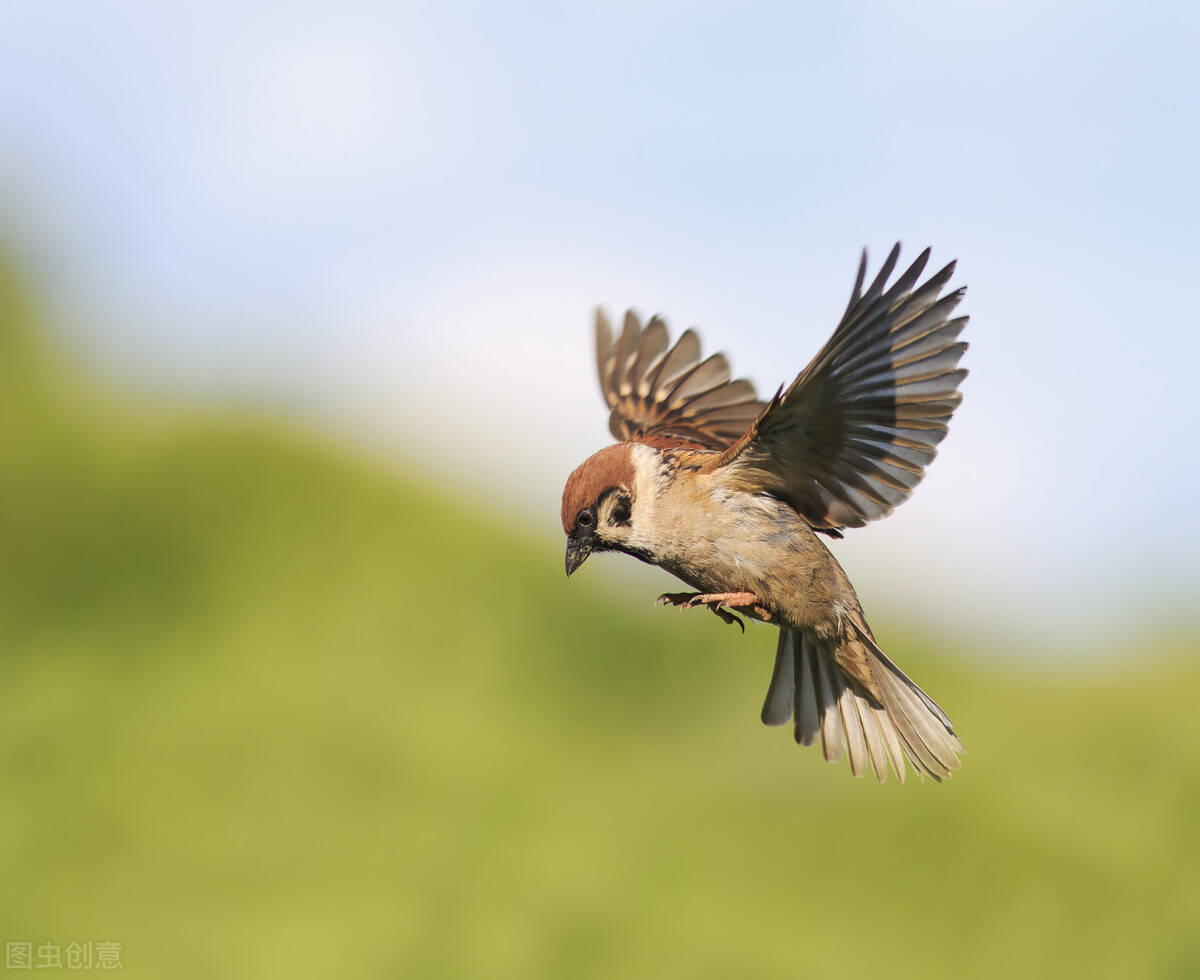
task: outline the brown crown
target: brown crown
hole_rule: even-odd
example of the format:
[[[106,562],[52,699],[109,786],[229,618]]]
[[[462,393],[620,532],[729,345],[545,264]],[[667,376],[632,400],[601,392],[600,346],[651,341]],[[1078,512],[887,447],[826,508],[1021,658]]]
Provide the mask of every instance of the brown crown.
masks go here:
[[[570,475],[564,488],[562,500],[562,520],[564,531],[569,534],[574,526],[575,519],[580,510],[594,503],[605,489],[616,486],[632,492],[635,476],[635,470],[632,458],[632,446],[626,442],[604,448],[587,459]]]

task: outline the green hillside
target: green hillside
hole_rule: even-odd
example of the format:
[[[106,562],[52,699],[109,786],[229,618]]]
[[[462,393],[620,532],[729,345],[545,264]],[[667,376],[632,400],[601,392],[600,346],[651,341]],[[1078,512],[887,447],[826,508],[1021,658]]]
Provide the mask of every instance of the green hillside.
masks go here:
[[[705,614],[683,615],[611,595],[588,569],[565,581],[559,541],[531,534],[318,439],[253,419],[201,417],[100,392],[49,357],[20,285],[0,276],[0,841],[0,943],[120,941],[126,974],[150,977],[1062,977],[1190,977],[1200,975],[1200,671],[1182,642],[1080,675],[1085,659],[1057,672],[979,664],[885,621],[874,624],[887,649],[951,711],[970,750],[963,773],[946,785],[859,782],[756,720],[774,649],[764,628],[742,637]]]

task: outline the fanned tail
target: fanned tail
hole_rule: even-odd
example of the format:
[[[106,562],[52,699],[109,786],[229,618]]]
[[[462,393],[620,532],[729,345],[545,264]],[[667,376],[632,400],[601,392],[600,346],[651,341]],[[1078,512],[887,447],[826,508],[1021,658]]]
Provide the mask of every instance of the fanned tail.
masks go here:
[[[853,774],[861,778],[869,765],[880,782],[886,781],[889,762],[902,783],[906,777],[905,757],[921,779],[927,774],[938,782],[962,766],[958,757],[966,752],[946,714],[882,652],[868,632],[855,626],[866,654],[872,679],[883,703],[839,667],[831,645],[801,630],[781,629],[773,676],[762,711],[763,723],[779,727],[793,717],[796,742],[811,746],[819,737],[826,760],[834,763],[847,754]]]

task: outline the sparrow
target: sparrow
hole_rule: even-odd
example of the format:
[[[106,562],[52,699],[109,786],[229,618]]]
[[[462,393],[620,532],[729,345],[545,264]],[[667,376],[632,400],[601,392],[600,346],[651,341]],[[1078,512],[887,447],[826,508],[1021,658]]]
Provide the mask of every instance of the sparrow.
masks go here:
[[[779,629],[774,670],[760,717],[769,726],[793,723],[795,740],[804,746],[820,741],[826,761],[847,757],[854,777],[871,770],[882,783],[890,766],[903,782],[908,762],[919,777],[940,781],[959,769],[964,747],[946,713],[889,659],[874,638],[852,584],[820,535],[832,537],[890,514],[920,482],[948,428],[967,371],[957,366],[968,345],[957,339],[968,318],[952,316],[966,289],[941,294],[956,268],[954,261],[920,283],[931,251],[927,249],[889,286],[901,250],[898,242],[864,292],[868,256],[864,249],[849,304],[828,342],[791,384],[763,403],[749,380],[734,379],[723,354],[702,357],[699,336],[689,328],[672,346],[665,321],[655,316],[644,326],[631,310],[616,338],[602,309],[595,312],[596,357],[601,391],[610,410],[609,428],[618,442],[596,452],[571,473],[563,490],[561,516],[567,538],[565,564],[568,577],[594,552],[620,552],[664,569],[696,591],[660,595],[662,604],[711,609],[725,622],[744,627],[738,614]]]

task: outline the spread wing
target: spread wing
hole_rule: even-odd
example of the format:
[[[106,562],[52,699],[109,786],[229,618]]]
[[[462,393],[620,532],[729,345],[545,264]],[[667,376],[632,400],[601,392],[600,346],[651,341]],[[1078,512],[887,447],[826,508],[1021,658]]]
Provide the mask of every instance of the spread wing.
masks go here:
[[[702,358],[699,336],[690,328],[670,347],[666,324],[656,316],[643,328],[635,312],[626,312],[622,332],[615,338],[604,311],[596,310],[596,350],[600,387],[611,412],[609,424],[613,436],[620,441],[632,441],[654,436],[674,438],[712,450],[725,450],[743,435],[767,405],[758,400],[752,383],[744,379],[732,380],[729,364],[721,353]]]
[[[833,336],[786,391],[781,391],[735,446],[728,448],[716,465],[729,467],[727,478],[743,489],[769,492],[788,501],[818,529],[835,531],[842,526],[856,527],[889,514],[920,483],[961,397],[958,387],[968,371],[956,367],[968,344],[956,341],[968,317],[950,318],[966,289],[938,297],[956,267],[953,262],[917,287],[930,253],[927,248],[891,286],[886,285],[900,255],[897,243],[866,292],[862,293],[867,257],[864,251],[849,305]]]

